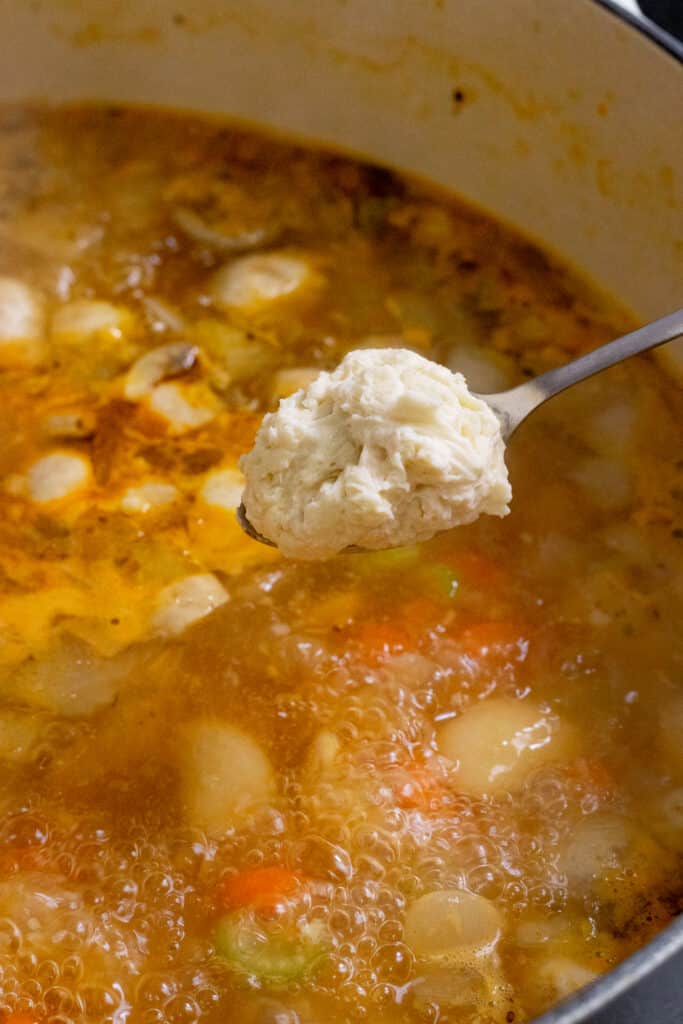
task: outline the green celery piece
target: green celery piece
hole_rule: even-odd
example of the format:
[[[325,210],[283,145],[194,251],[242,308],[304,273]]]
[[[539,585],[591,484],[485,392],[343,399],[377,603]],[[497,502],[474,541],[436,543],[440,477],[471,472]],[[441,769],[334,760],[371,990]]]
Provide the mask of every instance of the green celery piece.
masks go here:
[[[356,557],[358,568],[363,572],[369,573],[397,571],[414,567],[420,556],[420,548],[416,546],[411,546],[366,553]]]
[[[237,973],[257,977],[262,983],[272,986],[286,986],[290,983],[300,981],[314,973],[324,957],[326,952],[322,943],[303,937],[290,938],[281,934],[267,934],[269,925],[265,922],[259,932],[255,932],[253,922],[240,912],[224,916],[219,922],[215,936],[216,950]],[[261,937],[264,931],[267,938]]]

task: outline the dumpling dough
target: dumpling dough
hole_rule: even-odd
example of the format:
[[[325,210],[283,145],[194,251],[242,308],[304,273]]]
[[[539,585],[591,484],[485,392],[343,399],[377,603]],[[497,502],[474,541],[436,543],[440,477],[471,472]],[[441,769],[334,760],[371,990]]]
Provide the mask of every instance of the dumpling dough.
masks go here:
[[[505,448],[498,419],[488,405],[469,391],[464,377],[407,349],[367,349],[350,352],[333,372],[322,372],[309,386],[282,400],[277,411],[265,416],[251,452],[240,460],[246,483],[243,499],[248,519],[261,534],[276,543],[285,556],[316,560],[331,556],[350,546],[379,549],[424,541],[440,531],[475,520],[482,514],[505,516],[512,496],[504,459]]]

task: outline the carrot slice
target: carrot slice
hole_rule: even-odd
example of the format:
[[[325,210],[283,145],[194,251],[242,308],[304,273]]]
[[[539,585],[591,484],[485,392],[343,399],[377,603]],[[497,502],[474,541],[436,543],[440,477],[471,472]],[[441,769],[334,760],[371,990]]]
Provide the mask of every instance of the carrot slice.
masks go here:
[[[301,885],[301,878],[287,867],[274,865],[272,866],[245,870],[227,879],[220,887],[220,901],[225,908],[232,909],[249,907],[265,915],[274,913],[279,905],[296,893]]]
[[[515,623],[494,621],[487,621],[469,625],[457,636],[465,654],[478,661],[524,661],[527,655],[529,643],[524,629]]]
[[[409,636],[406,630],[399,626],[386,622],[375,623],[371,622],[363,622],[349,632],[348,636],[352,643],[359,648],[366,657],[375,660],[381,660],[395,653],[408,649],[411,645]]]

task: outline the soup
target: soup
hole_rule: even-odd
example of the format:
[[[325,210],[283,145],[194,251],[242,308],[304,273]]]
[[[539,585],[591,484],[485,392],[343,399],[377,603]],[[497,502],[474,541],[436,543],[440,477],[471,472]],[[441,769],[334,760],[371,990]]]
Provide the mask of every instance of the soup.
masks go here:
[[[625,315],[584,281],[524,239],[453,199],[382,168],[193,117],[115,108],[4,109],[0,118],[0,354],[3,381],[0,648],[0,1021],[316,1024],[345,1021],[504,1024],[525,1021],[609,969],[663,928],[681,910],[683,830],[681,642],[682,395],[649,358],[635,359],[560,397],[520,430],[509,451],[513,514],[453,531],[419,547],[304,564],[290,561],[243,536],[234,517],[243,484],[237,466],[266,410],[354,348],[405,346],[463,372],[476,392],[499,391],[615,337],[630,326]]]

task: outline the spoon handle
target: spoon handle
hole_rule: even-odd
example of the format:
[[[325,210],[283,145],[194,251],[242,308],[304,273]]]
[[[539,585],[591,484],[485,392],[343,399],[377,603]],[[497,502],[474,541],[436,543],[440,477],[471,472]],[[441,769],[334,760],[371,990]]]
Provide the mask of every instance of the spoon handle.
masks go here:
[[[541,375],[512,389],[499,394],[482,396],[501,419],[503,436],[507,439],[533,410],[548,399],[571,386],[634,355],[649,350],[683,335],[683,308],[589,352],[575,360]]]

